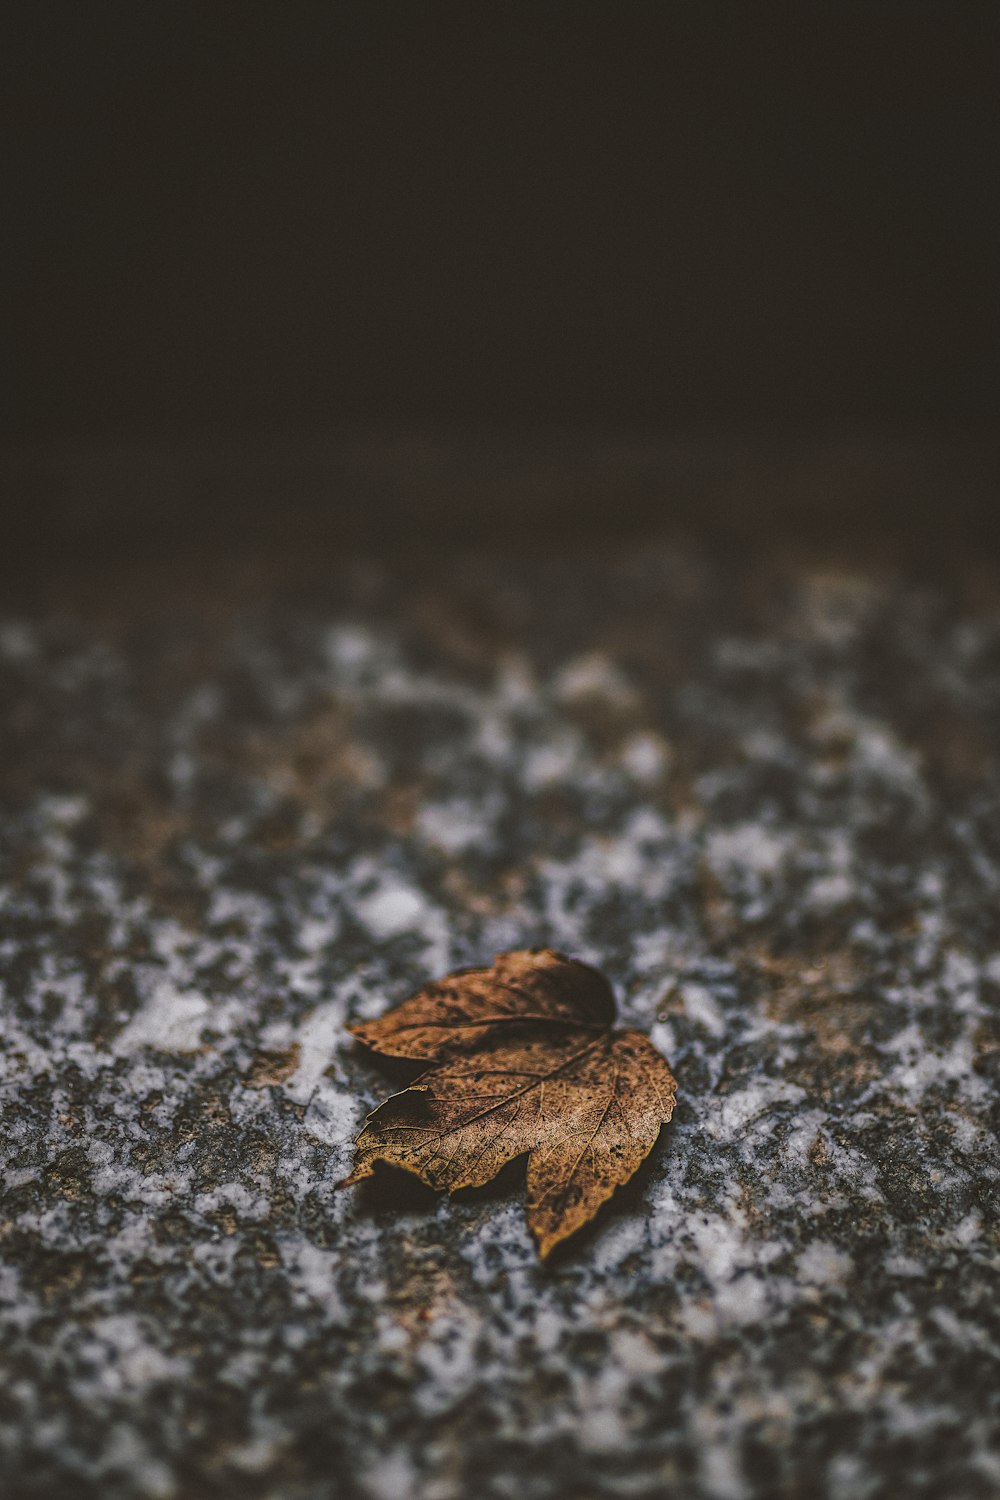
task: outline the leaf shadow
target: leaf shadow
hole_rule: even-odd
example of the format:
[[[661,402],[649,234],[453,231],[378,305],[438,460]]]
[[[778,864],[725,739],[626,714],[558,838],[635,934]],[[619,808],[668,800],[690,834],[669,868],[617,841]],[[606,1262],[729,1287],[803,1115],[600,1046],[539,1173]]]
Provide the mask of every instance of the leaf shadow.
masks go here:
[[[383,1220],[402,1214],[411,1215],[429,1215],[436,1207],[441,1195],[412,1174],[385,1164],[379,1164],[374,1174],[351,1189],[355,1196],[355,1203],[360,1216]]]
[[[653,1146],[627,1182],[618,1187],[585,1224],[554,1248],[545,1262],[539,1262],[542,1272],[558,1271],[587,1256],[603,1233],[619,1218],[642,1213],[652,1179],[668,1146],[669,1130],[665,1124]],[[399,1214],[431,1217],[443,1195],[406,1170],[383,1162],[378,1164],[374,1174],[353,1188],[361,1215],[384,1222]],[[526,1164],[529,1151],[507,1162],[487,1184],[457,1190],[448,1197],[457,1204],[472,1203],[487,1204],[516,1197],[524,1205]],[[398,1093],[413,1084],[432,1064],[377,1054],[358,1044],[354,1054],[372,1075],[384,1078]]]
[[[648,1207],[648,1191],[666,1147],[663,1134],[629,1180],[615,1191],[597,1210],[590,1220],[566,1240],[556,1246],[540,1268],[544,1272],[557,1272],[585,1259],[603,1234],[623,1217],[642,1214]],[[356,1186],[358,1212],[364,1216],[384,1223],[399,1215],[431,1217],[444,1196],[404,1170],[380,1162],[374,1175]],[[491,1181],[478,1187],[462,1189],[449,1196],[456,1205],[475,1203],[484,1206],[516,1198],[523,1204],[527,1152],[507,1163]]]
[[[386,1056],[374,1053],[358,1042],[350,1050],[350,1056],[362,1069],[374,1079],[386,1082],[392,1086],[392,1092],[402,1091],[414,1083],[431,1065],[427,1062]]]
[[[359,1183],[354,1189],[359,1212],[368,1217],[387,1219],[396,1214],[429,1215],[446,1195],[428,1186],[413,1174],[386,1163],[378,1163],[372,1176]],[[447,1197],[457,1204],[498,1202],[523,1193],[526,1153],[506,1164],[490,1182],[474,1188],[460,1189]]]

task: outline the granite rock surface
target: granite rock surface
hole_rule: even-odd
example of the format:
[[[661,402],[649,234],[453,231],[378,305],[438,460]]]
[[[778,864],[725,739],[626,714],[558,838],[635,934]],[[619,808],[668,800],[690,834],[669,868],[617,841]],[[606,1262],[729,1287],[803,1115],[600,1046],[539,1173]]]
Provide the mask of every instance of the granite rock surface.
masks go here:
[[[331,563],[328,578],[205,602],[165,597],[115,617],[62,610],[3,619],[0,636],[3,743],[0,903],[3,1116],[0,1245],[0,1487],[4,1496],[120,1500],[465,1500],[632,1497],[988,1500],[1000,1492],[1000,1156],[1000,596],[956,574],[930,583],[885,570],[731,558],[705,547],[667,543],[601,555],[466,557],[428,566]],[[357,1192],[335,1194],[363,1116],[394,1082],[345,1032],[450,968],[532,945],[552,945],[600,966],[614,982],[624,1021],[651,1033],[679,1080],[678,1112],[639,1175],[549,1268],[540,1267],[523,1216],[519,1166],[483,1192],[443,1200],[393,1173]]]

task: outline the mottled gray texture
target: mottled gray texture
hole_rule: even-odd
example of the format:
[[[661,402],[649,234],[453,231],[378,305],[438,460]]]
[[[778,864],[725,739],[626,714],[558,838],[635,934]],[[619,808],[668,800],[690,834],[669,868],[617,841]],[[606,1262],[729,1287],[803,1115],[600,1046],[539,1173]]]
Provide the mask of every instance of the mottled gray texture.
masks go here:
[[[1000,1277],[996,1084],[1000,1057],[1000,610],[996,594],[955,574],[928,586],[885,572],[768,563],[667,544],[604,557],[468,558],[427,570],[347,565],[299,590],[270,586],[208,606],[163,592],[118,615],[8,619],[0,632],[4,741],[0,954],[3,987],[2,1458],[5,1496],[269,1500],[656,1497],[988,1498],[1000,1492]],[[520,1168],[483,1193],[445,1201],[400,1178],[337,1194],[363,1114],[394,1082],[344,1032],[450,967],[548,943],[601,966],[615,983],[625,1021],[650,1032],[679,1079],[678,1113],[637,1178],[551,1268],[540,1269],[522,1216]]]

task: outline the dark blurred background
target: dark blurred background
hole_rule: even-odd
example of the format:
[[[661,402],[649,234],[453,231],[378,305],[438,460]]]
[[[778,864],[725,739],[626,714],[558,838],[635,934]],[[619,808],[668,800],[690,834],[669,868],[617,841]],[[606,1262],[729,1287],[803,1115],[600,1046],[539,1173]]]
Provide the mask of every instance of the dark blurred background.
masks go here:
[[[606,505],[585,477],[619,465],[621,511],[755,508],[780,491],[785,513],[830,514],[843,471],[843,507],[865,520],[947,505],[971,527],[990,516],[997,340],[998,31],[996,4],[553,3],[509,4],[65,4],[34,0],[6,8],[3,60],[7,131],[5,474],[23,535],[54,515],[73,537],[109,518],[161,529],[184,515],[225,527],[239,504],[260,523],[294,501],[350,531],[408,507],[470,532],[520,512],[597,515]]]

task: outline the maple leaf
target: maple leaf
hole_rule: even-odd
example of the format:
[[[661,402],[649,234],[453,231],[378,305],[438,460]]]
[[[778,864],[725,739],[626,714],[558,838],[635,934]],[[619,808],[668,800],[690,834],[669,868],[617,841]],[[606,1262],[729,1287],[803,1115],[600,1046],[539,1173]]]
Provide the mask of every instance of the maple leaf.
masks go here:
[[[676,1085],[666,1062],[641,1032],[614,1032],[615,1002],[608,982],[596,969],[551,950],[525,950],[499,954],[491,967],[461,970],[427,986],[378,1020],[359,1023],[349,1029],[369,1047],[388,1056],[434,1061],[429,1070],[370,1114],[357,1140],[354,1170],[340,1186],[349,1186],[372,1175],[379,1162],[405,1169],[436,1190],[451,1191],[486,1184],[510,1161],[527,1153],[527,1217],[543,1258],[590,1219],[605,1200],[634,1174],[673,1112]]]

